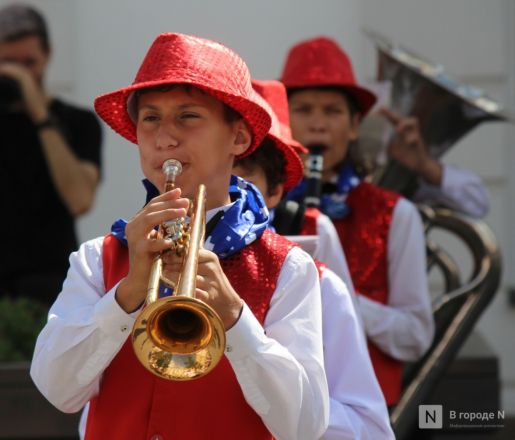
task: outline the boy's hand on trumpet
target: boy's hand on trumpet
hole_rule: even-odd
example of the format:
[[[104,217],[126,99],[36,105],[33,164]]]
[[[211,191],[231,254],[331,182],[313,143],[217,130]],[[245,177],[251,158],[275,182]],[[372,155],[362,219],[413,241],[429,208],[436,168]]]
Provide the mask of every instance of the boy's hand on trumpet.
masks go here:
[[[242,310],[243,302],[230,283],[221,266],[217,255],[210,251],[205,249],[199,249],[195,297],[204,302],[214,309],[221,319],[226,330],[230,329],[238,320]],[[163,253],[163,275],[170,281],[177,282],[182,263],[182,258],[177,256],[174,252]]]
[[[157,254],[168,249],[173,245],[171,239],[158,236],[155,226],[174,219],[185,216],[189,205],[189,200],[181,197],[180,187],[159,195],[153,199],[128,222],[125,230],[128,244],[129,258],[129,270],[127,275],[121,282],[116,292],[115,297],[119,305],[128,313],[133,312],[144,302],[146,298],[150,269]]]
[[[235,325],[239,318],[243,307],[243,301],[231,285],[220,264],[218,256],[214,253],[205,249],[200,249],[198,258],[198,262],[196,298],[203,301],[212,307],[219,315],[224,325],[226,331]]]

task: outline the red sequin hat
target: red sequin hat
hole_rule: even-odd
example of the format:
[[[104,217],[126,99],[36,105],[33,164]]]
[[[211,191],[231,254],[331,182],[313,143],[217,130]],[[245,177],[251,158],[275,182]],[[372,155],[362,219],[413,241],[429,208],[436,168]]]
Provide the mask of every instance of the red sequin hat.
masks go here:
[[[373,93],[357,84],[350,58],[338,45],[335,41],[325,37],[319,37],[298,43],[290,49],[283,71],[281,79],[287,89],[334,86],[341,88],[356,99],[360,111],[364,116],[376,102],[376,98]]]
[[[141,65],[132,85],[97,97],[95,101],[95,109],[99,116],[115,131],[133,143],[137,143],[135,124],[128,113],[127,104],[128,99],[135,90],[168,84],[186,84],[199,88],[238,112],[245,119],[253,135],[252,144],[244,155],[251,153],[260,143],[268,131],[271,123],[269,114],[258,102],[258,97],[252,87],[248,68],[244,61],[234,52],[221,44],[203,38],[176,33],[163,33],[158,36],[149,49]]]
[[[297,185],[303,177],[304,173],[304,168],[302,160],[298,153],[306,153],[309,151],[298,142],[292,138],[289,122],[288,104],[287,99],[286,90],[283,84],[278,81],[271,80],[267,81],[256,80],[252,80],[252,84],[254,88],[265,101],[265,104],[269,107],[272,123],[268,136],[273,141],[276,148],[280,150],[284,155],[286,162],[284,189],[287,192]]]

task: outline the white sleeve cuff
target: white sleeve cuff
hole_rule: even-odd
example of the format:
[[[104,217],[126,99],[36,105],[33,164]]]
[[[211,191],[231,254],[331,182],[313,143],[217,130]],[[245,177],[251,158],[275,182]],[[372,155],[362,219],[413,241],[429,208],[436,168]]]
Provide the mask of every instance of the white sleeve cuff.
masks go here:
[[[119,284],[118,282],[114,287],[101,298],[95,305],[95,309],[94,316],[100,330],[105,334],[111,337],[120,337],[120,339],[125,339],[132,330],[135,321],[135,317],[139,314],[139,309],[135,312],[128,314],[121,308],[115,298],[115,293]]]
[[[375,301],[369,299],[363,295],[359,294],[360,295],[356,295],[357,301],[359,305],[359,310],[365,329],[366,334],[371,336],[375,333],[374,329],[375,330],[384,318],[384,307],[379,303]]]
[[[256,347],[263,343],[263,342],[266,337],[263,328],[246,303],[244,303],[242,313],[238,321],[226,334],[226,356],[231,361],[240,360],[257,352]]]

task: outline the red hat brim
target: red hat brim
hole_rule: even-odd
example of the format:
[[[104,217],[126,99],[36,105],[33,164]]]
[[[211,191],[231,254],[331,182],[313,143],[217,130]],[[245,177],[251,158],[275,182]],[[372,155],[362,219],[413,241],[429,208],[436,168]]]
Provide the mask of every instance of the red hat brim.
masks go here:
[[[267,111],[255,102],[249,99],[212,89],[204,85],[193,82],[182,81],[158,80],[137,83],[100,96],[95,99],[94,106],[97,113],[113,130],[131,142],[137,144],[136,125],[130,117],[127,108],[127,101],[132,92],[136,90],[170,84],[182,84],[194,86],[203,91],[232,108],[242,116],[248,125],[252,134],[252,143],[245,153],[238,157],[243,157],[249,154],[256,149],[264,138],[268,131],[271,123],[271,119]]]
[[[293,148],[293,147],[285,143],[279,138],[269,133],[268,136],[275,145],[277,149],[283,153],[286,162],[285,167],[285,174],[286,176],[284,184],[284,191],[288,192],[300,183],[304,175],[304,165],[300,156]]]

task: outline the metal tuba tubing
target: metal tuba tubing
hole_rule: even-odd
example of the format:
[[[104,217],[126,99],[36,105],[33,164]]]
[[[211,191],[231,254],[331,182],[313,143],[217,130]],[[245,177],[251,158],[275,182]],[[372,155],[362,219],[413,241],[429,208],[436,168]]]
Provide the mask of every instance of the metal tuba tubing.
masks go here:
[[[443,228],[456,234],[468,247],[473,257],[474,263],[473,273],[466,284],[445,292],[433,301],[433,310],[435,318],[435,338],[432,346],[424,357],[409,369],[407,384],[398,403],[391,413],[391,423],[398,440],[411,438],[412,432],[418,413],[418,406],[425,401],[443,375],[479,318],[494,296],[500,282],[502,264],[500,252],[494,236],[485,223],[464,218],[447,209],[437,209],[430,218],[431,225]],[[424,206],[421,210],[424,215],[430,208]]]

